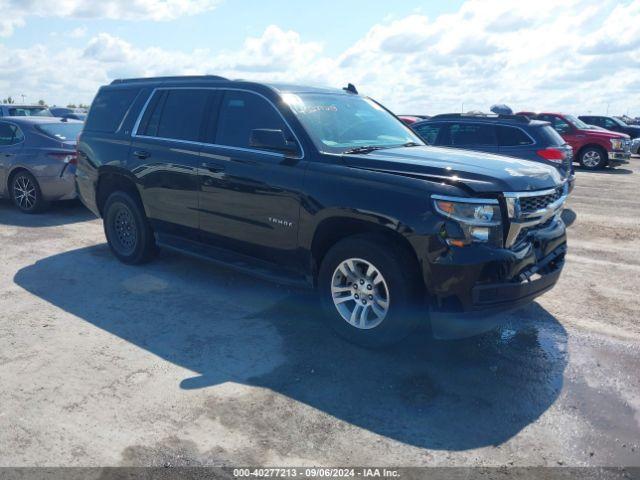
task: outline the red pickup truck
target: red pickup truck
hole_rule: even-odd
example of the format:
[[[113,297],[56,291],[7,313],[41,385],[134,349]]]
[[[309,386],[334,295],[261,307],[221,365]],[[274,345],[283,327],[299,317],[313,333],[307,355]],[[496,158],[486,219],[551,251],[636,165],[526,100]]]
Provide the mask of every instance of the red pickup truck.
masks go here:
[[[594,170],[607,166],[614,167],[628,162],[631,155],[630,151],[631,145],[630,137],[624,134],[603,130],[598,130],[572,115],[556,113],[543,113],[533,114],[529,112],[519,112],[532,118],[550,122],[553,127],[573,149],[574,157],[585,169]]]

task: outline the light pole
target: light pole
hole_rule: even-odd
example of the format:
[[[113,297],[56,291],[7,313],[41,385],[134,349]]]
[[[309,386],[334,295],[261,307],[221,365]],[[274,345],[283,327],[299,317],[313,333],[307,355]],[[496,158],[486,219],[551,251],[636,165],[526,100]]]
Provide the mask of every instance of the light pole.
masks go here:
[[[23,105],[25,102],[25,100],[24,100],[26,96],[23,94],[21,94],[22,100]]]

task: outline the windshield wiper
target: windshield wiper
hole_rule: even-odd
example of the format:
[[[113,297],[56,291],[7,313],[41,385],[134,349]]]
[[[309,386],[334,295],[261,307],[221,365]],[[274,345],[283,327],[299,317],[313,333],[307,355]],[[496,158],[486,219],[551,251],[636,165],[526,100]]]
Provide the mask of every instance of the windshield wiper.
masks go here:
[[[422,145],[412,141],[405,143],[401,146],[404,147],[409,147],[422,146]]]
[[[373,151],[378,150],[385,148],[389,148],[388,147],[378,146],[369,145],[367,146],[361,146],[352,148],[344,151],[343,154],[352,154],[369,153]]]

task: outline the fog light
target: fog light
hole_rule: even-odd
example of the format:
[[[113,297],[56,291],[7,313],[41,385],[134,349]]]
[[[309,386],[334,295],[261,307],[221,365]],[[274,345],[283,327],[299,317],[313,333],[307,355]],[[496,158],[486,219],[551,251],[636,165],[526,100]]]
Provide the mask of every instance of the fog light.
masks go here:
[[[482,242],[487,242],[489,239],[489,229],[485,227],[471,227],[470,232],[471,236],[474,240]]]

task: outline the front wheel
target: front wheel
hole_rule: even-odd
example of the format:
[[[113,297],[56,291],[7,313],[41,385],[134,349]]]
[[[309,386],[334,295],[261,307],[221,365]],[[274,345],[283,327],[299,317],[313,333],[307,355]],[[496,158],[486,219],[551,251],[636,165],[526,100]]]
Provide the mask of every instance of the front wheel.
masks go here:
[[[603,168],[606,164],[607,161],[605,153],[600,148],[586,148],[581,154],[579,159],[581,164],[585,169],[592,170],[597,170]]]
[[[132,196],[125,192],[118,191],[111,194],[105,203],[103,219],[105,234],[112,253],[121,261],[128,264],[139,264],[150,260],[156,252],[155,240],[153,234],[141,205]]]
[[[367,347],[383,347],[400,341],[414,329],[422,312],[417,297],[419,281],[415,266],[407,254],[385,239],[371,236],[356,236],[340,241],[328,252],[322,262],[318,278],[318,285],[325,318],[329,324],[339,335],[356,344]]]

